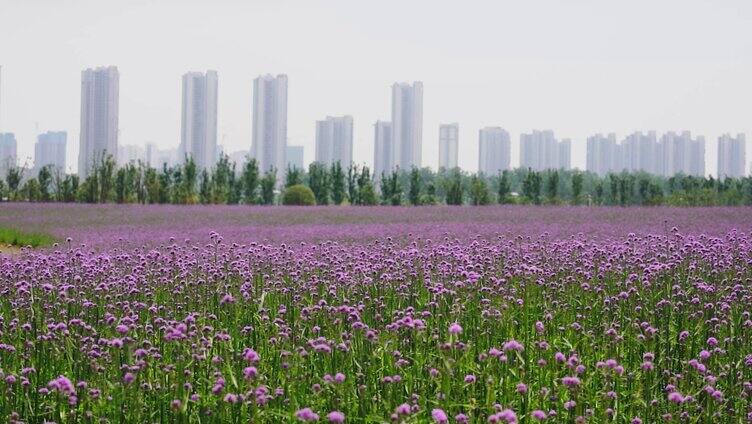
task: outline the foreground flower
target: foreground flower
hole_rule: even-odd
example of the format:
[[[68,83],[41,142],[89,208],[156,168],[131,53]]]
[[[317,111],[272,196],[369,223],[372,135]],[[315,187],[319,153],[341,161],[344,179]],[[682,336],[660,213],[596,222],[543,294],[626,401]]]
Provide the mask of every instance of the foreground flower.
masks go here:
[[[345,419],[345,415],[341,412],[337,411],[331,411],[327,416],[328,421],[331,423],[338,423],[336,424],[344,423]]]
[[[435,422],[439,424],[447,424],[448,422],[448,417],[445,412],[441,409],[436,408],[432,410],[431,415],[434,421]]]
[[[311,410],[311,408],[305,408],[298,410],[296,413],[296,417],[300,420],[306,422],[311,422],[316,421],[319,419],[319,415],[318,415]]]

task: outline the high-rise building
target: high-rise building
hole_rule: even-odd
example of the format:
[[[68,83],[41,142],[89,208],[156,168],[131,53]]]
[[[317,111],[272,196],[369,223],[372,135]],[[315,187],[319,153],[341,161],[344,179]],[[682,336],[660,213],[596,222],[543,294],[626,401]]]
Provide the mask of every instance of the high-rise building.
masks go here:
[[[55,171],[65,172],[66,168],[66,156],[67,134],[65,131],[54,132],[49,131],[38,135],[36,144],[35,145],[34,166],[37,171],[46,166],[52,167]]]
[[[561,143],[556,140],[553,131],[548,130],[544,131],[535,130],[529,134],[521,134],[520,139],[520,167],[527,168],[537,171],[549,169],[568,169],[571,156],[570,152],[571,146],[571,142],[567,141]]]
[[[392,87],[392,134],[391,138],[392,144],[392,166],[398,167],[404,170],[408,170],[413,167],[421,168],[423,105],[423,83],[415,81],[412,85],[405,83],[395,83]]]
[[[180,156],[179,148],[159,149],[155,142],[148,142],[143,153],[145,163],[149,166],[158,170],[162,169],[164,165],[170,167],[182,164],[184,160],[184,156]]]
[[[606,136],[599,134],[587,138],[587,144],[586,167],[587,171],[594,173],[600,176],[604,176],[611,172],[616,172],[621,169],[620,155],[620,147],[617,142],[615,133],[611,133]]]
[[[717,175],[719,179],[724,177],[735,178],[740,178],[745,176],[746,153],[746,142],[745,135],[740,133],[734,138],[728,134],[721,135],[718,140],[717,169]]]
[[[241,172],[246,163],[249,154],[249,150],[237,150],[239,151],[234,151],[228,154],[228,158],[230,163],[236,165],[236,171]],[[289,158],[289,152],[288,154],[288,160]]]
[[[439,128],[439,169],[443,168],[447,170],[453,169],[458,166],[458,138],[459,130],[458,123],[452,123],[450,124],[441,124]]]
[[[632,133],[622,141],[620,149],[621,169],[614,169],[613,172],[624,170],[631,172],[644,172],[658,175],[662,173],[662,150],[658,148],[658,145],[655,132],[651,131],[646,134],[639,132]]]
[[[558,144],[558,168],[561,169],[567,170],[571,169],[571,139],[562,139]]]
[[[144,148],[137,145],[130,145],[120,145],[118,148],[117,162],[119,166],[123,166],[129,164],[135,164],[140,161],[146,161],[146,153]]]
[[[374,125],[374,167],[373,174],[376,180],[379,180],[383,174],[385,175],[391,172],[394,167],[392,152],[393,148],[392,137],[392,123],[387,121],[377,121]]]
[[[14,133],[0,133],[0,179],[4,179],[9,169],[13,167],[17,166],[17,142]]]
[[[352,164],[353,136],[353,118],[350,116],[332,117],[328,116],[325,120],[317,121],[316,125],[315,154],[315,161],[329,166],[337,162],[339,162],[343,168],[347,169]]]
[[[479,131],[479,163],[478,168],[479,172],[489,176],[495,175],[502,171],[510,168],[511,148],[511,143],[509,133],[501,127],[485,127]]]
[[[119,105],[119,73],[117,67],[111,66],[82,70],[81,99],[81,106],[80,143],[78,163],[78,173],[81,178],[87,177],[93,165],[102,160],[104,156],[111,155],[117,161]]]
[[[705,172],[705,142],[704,137],[699,136],[693,140],[690,131],[685,131],[680,134],[673,132],[668,132],[661,137],[659,149],[660,148],[662,152],[662,163],[663,163],[661,175],[669,177],[680,174],[695,176],[704,176]]]
[[[252,134],[251,157],[257,159],[260,172],[264,173],[275,167],[277,174],[277,183],[282,184],[284,177],[287,163],[286,159],[287,133],[287,103],[288,79],[286,75],[273,76],[268,74],[255,78],[254,83],[253,108],[253,125]]]
[[[182,76],[182,104],[181,127],[181,142],[179,150],[181,159],[191,156],[199,169],[210,168],[215,165],[218,151],[217,146],[217,113],[218,91],[218,79],[217,72],[209,70],[204,73],[200,72],[189,72]]]
[[[287,166],[296,168],[300,170],[304,170],[304,146],[289,145],[286,148]]]

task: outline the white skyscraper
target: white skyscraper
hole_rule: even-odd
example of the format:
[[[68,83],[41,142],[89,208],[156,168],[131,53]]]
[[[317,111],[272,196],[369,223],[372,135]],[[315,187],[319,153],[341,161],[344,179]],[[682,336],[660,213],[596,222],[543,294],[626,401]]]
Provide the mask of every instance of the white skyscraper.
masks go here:
[[[565,141],[561,143],[556,140],[553,131],[548,130],[544,131],[539,131],[535,130],[529,134],[521,134],[520,139],[520,166],[525,169],[529,168],[536,171],[540,171],[548,169],[566,169],[569,167],[571,142]],[[560,158],[563,153],[564,158]]]
[[[453,123],[451,124],[441,124],[439,130],[439,169],[443,168],[447,170],[453,169],[458,166],[458,136],[459,132],[458,123]]]
[[[391,172],[394,166],[392,160],[392,126],[391,122],[385,121],[377,121],[374,126],[375,133],[374,136],[374,167],[373,174],[375,179],[379,180],[383,174],[385,175]]]
[[[636,172],[640,171],[658,175],[661,174],[662,162],[662,152],[658,147],[655,131],[651,131],[646,134],[640,132],[636,132],[628,136],[622,141],[620,150],[621,156],[621,162],[623,169],[632,172]]]
[[[13,133],[0,133],[0,179],[4,179],[9,168],[17,166],[17,144],[15,136]]]
[[[745,134],[739,133],[735,139],[730,134],[725,134],[718,138],[717,175],[719,179],[726,177],[733,178],[740,178],[745,176],[746,154],[746,143]]]
[[[287,165],[289,167],[293,167],[302,170],[304,169],[304,146],[289,145],[286,149]]]
[[[217,72],[209,70],[205,73],[199,72],[186,73],[182,78],[182,102],[180,155],[182,161],[187,157],[192,157],[199,169],[210,168],[215,165],[218,151],[217,146],[217,119],[218,79]]]
[[[617,142],[615,133],[612,133],[606,136],[598,134],[587,138],[587,148],[586,167],[587,171],[594,173],[600,176],[604,176],[609,173],[621,171],[620,151],[620,147]]]
[[[258,161],[259,169],[263,174],[272,168],[276,168],[278,185],[282,183],[286,172],[287,120],[287,102],[288,80],[286,75],[273,76],[269,74],[257,77],[254,81],[253,110],[253,120],[251,156]]]
[[[128,144],[130,145],[120,145],[118,148],[117,162],[119,166],[123,166],[129,164],[135,164],[140,161],[145,162],[146,160],[146,152],[144,148],[140,146],[134,145]]]
[[[119,105],[119,73],[117,67],[111,66],[82,70],[81,99],[81,106],[80,143],[78,165],[78,173],[81,178],[87,177],[93,165],[102,160],[105,155],[111,155],[117,161]]]
[[[58,132],[49,132],[38,135],[35,147],[34,166],[37,171],[43,167],[49,166],[60,172],[65,172],[66,168],[66,155],[67,133],[62,131]]]
[[[331,117],[327,116],[326,120],[316,122],[315,157],[315,161],[330,166],[338,161],[345,170],[352,164],[353,136],[353,119],[351,116]]]
[[[405,83],[395,83],[392,87],[392,134],[391,138],[392,144],[392,165],[404,170],[408,170],[413,167],[421,168],[423,106],[423,83],[415,81],[412,85]]]
[[[495,175],[502,171],[510,168],[511,150],[511,143],[509,133],[500,127],[485,127],[479,131],[479,163],[478,168],[479,172],[489,176]]]
[[[699,136],[693,140],[689,131],[685,131],[680,134],[669,132],[665,134],[661,137],[660,146],[662,153],[662,175],[666,177],[670,177],[680,173],[685,175],[700,176],[704,176],[705,172],[705,142],[704,137]]]
[[[561,169],[567,170],[571,169],[571,139],[562,139],[558,144],[558,168]]]

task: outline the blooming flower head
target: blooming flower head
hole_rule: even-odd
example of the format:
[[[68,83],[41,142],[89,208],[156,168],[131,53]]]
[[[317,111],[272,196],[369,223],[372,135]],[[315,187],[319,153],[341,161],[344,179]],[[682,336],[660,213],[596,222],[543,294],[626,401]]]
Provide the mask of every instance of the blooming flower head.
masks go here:
[[[338,411],[333,411],[328,414],[327,413],[327,418],[330,423],[334,423],[339,424],[344,423],[345,419],[345,415],[342,412]]]
[[[436,408],[432,410],[431,415],[435,423],[440,424],[448,424],[448,418],[445,412],[441,409]]]
[[[449,326],[449,333],[453,335],[456,335],[461,333],[463,329],[462,328],[457,322],[453,323]]]
[[[532,418],[533,418],[538,421],[543,421],[546,419],[547,415],[544,411],[540,410],[533,410],[531,414]]]
[[[581,382],[579,378],[575,376],[566,376],[562,378],[562,384],[563,384],[568,387],[574,387],[578,386],[582,383]]]
[[[319,417],[316,413],[313,412],[311,408],[305,408],[298,410],[295,414],[299,421],[310,422],[316,421],[320,418]]]
[[[505,342],[503,346],[503,350],[506,351],[516,351],[520,352],[524,350],[524,346],[520,343],[515,340],[510,340],[506,342]]]
[[[245,348],[243,354],[243,358],[250,363],[253,364],[259,361],[260,357],[258,353],[252,349],[250,348]]]
[[[396,408],[395,411],[398,415],[409,415],[411,412],[411,408],[409,404],[405,403],[403,403]]]
[[[673,403],[680,404],[684,402],[684,396],[680,395],[682,394],[678,392],[673,392],[669,393],[667,397],[668,401]]]
[[[68,396],[76,396],[76,390],[71,380],[64,376],[61,375],[56,378],[52,380],[48,383],[48,389],[52,390]]]

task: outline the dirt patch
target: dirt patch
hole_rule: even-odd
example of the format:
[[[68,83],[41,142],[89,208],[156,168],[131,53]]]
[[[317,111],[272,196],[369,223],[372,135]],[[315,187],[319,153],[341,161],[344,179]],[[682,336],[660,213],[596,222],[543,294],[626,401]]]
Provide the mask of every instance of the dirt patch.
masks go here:
[[[0,255],[9,256],[17,256],[21,254],[22,253],[22,249],[20,247],[6,244],[0,244]]]

